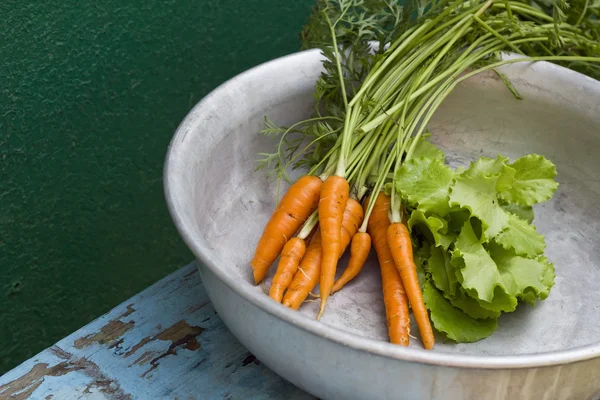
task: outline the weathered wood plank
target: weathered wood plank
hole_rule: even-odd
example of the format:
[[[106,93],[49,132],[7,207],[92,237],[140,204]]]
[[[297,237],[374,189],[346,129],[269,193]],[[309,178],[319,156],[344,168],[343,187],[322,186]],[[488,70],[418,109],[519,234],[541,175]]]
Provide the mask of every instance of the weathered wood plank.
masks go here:
[[[0,378],[0,400],[61,400],[190,399],[294,399],[301,400],[314,398],[282,379],[255,359],[230,333],[216,313],[209,301],[194,263],[177,271],[19,366]]]

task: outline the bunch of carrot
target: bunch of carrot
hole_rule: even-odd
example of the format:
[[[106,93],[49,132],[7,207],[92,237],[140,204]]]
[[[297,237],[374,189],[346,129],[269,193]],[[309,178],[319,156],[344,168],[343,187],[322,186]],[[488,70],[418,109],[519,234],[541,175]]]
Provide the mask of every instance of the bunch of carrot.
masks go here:
[[[338,29],[354,8],[364,3],[351,0],[337,0],[337,14],[331,11],[336,8],[324,0],[323,19],[330,32],[331,46],[323,50],[327,57],[326,70],[316,86],[318,99],[337,102],[328,115],[321,115],[301,123],[314,125],[314,138],[304,150],[312,149],[314,158],[310,171],[292,184],[275,209],[260,238],[251,263],[256,284],[262,282],[272,264],[279,260],[269,293],[270,297],[288,307],[298,309],[318,284],[320,301],[318,320],[323,315],[329,296],[338,291],[361,272],[373,244],[379,260],[389,337],[392,343],[408,346],[410,334],[409,303],[417,324],[423,346],[427,349],[434,347],[434,337],[429,315],[425,305],[414,259],[411,234],[407,226],[402,196],[394,183],[402,165],[418,153],[422,135],[435,110],[458,84],[473,75],[512,62],[541,60],[600,61],[583,57],[525,57],[508,60],[498,59],[498,53],[505,50],[523,52],[530,44],[543,43],[551,49],[555,42],[550,33],[560,35],[561,43],[591,46],[575,27],[555,24],[530,6],[513,0],[493,1],[439,1],[413,23],[403,25],[387,49],[380,48],[376,56],[363,54],[364,59],[358,61],[352,48],[340,52],[336,35],[349,29]],[[335,281],[338,261],[350,246],[350,261],[342,275]],[[286,137],[291,130],[283,130],[276,158],[280,159],[282,143],[288,143]],[[297,155],[287,163],[279,162],[280,176]],[[323,139],[335,137],[323,154]],[[355,76],[361,76],[361,82],[351,81]]]
[[[269,294],[271,298],[293,309],[298,309],[319,282],[321,305],[318,319],[322,315],[328,296],[337,291],[359,274],[370,252],[372,240],[380,263],[385,306],[390,338],[393,343],[408,345],[410,325],[408,305],[410,301],[425,348],[433,348],[434,338],[428,314],[425,308],[413,258],[410,234],[404,222],[390,223],[388,216],[390,197],[382,192],[376,197],[366,232],[358,230],[363,221],[363,207],[356,199],[349,197],[348,182],[339,176],[330,176],[323,181],[316,176],[304,176],[294,183],[282,199],[269,221],[260,239],[251,263],[257,285],[264,279],[271,264],[279,257],[277,271],[272,281]],[[350,257],[348,265],[341,276],[334,282],[338,260],[350,244]],[[317,227],[311,215],[319,215]]]

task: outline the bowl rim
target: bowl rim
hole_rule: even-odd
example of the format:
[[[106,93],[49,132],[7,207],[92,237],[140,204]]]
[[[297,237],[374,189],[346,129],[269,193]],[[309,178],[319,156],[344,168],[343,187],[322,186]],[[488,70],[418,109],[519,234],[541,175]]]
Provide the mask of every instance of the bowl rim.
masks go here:
[[[600,342],[564,350],[503,356],[495,355],[469,355],[458,353],[439,352],[399,346],[383,341],[361,336],[315,320],[303,314],[289,309],[281,304],[274,302],[267,296],[254,290],[252,285],[241,284],[219,267],[220,259],[203,240],[193,240],[193,236],[177,209],[176,194],[170,185],[172,173],[171,166],[181,148],[182,139],[189,133],[183,129],[215,94],[229,88],[234,81],[249,79],[263,69],[276,68],[281,63],[294,63],[299,59],[305,57],[323,58],[318,49],[309,49],[279,57],[257,65],[229,79],[211,91],[190,110],[176,129],[168,147],[164,163],[163,178],[163,187],[167,207],[177,230],[186,244],[198,259],[208,267],[213,274],[230,289],[242,298],[268,314],[309,333],[343,346],[348,346],[355,350],[380,356],[388,359],[429,365],[464,368],[495,369],[517,369],[556,366],[584,361],[600,357]],[[600,82],[577,72],[548,62],[535,62],[536,66],[551,70],[560,77],[565,77],[570,75],[570,79],[587,80],[595,85],[600,93]]]

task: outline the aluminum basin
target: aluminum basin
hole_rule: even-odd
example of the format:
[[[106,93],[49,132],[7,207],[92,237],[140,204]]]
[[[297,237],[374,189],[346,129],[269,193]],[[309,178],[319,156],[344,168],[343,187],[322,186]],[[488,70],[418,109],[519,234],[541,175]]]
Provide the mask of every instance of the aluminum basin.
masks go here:
[[[463,83],[443,103],[430,125],[434,142],[444,148],[450,165],[464,165],[482,155],[494,157],[499,153],[514,159],[532,152],[545,155],[557,165],[560,186],[552,200],[536,207],[536,226],[546,236],[548,257],[556,265],[557,279],[548,299],[533,307],[523,303],[514,313],[501,316],[498,331],[488,338],[473,344],[454,344],[439,338],[434,351],[424,351],[417,342],[406,348],[388,344],[378,268],[373,254],[359,277],[329,300],[326,314],[320,322],[315,321],[317,303],[306,303],[298,313],[268,299],[261,289],[253,285],[249,261],[261,231],[274,208],[276,184],[255,168],[256,153],[273,149],[274,140],[258,135],[265,115],[284,126],[308,117],[313,105],[312,88],[321,70],[322,57],[316,49],[277,59],[240,74],[213,91],[192,109],[175,132],[166,160],[164,183],[169,209],[180,234],[201,263],[200,273],[216,310],[234,335],[259,359],[290,382],[323,399],[529,399],[600,399],[600,250],[597,239],[600,231],[600,157],[600,82],[549,63],[515,64],[503,69],[525,100],[516,100],[495,74],[481,74]]]

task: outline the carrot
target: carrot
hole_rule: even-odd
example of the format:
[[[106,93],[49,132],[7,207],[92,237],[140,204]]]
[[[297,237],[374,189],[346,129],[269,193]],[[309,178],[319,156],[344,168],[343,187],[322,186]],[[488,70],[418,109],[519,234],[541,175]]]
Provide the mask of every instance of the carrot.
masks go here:
[[[272,281],[270,289],[269,296],[278,302],[281,302],[285,290],[290,284],[301,260],[306,251],[306,245],[304,240],[298,237],[296,237],[289,240],[284,246],[280,258],[276,273]]]
[[[339,291],[343,286],[358,275],[367,259],[371,248],[371,238],[369,234],[365,232],[358,232],[352,237],[350,252],[350,258],[348,265],[343,273],[336,281],[332,290],[332,293]]]
[[[254,279],[256,284],[260,283],[266,275],[271,265],[279,255],[288,240],[317,208],[319,204],[319,200],[322,183],[321,179],[315,176],[302,176],[288,190],[275,210],[266,225],[257,245],[254,256],[250,264],[253,269]]]
[[[408,300],[398,272],[395,266],[394,261],[387,242],[387,231],[390,224],[388,216],[388,211],[391,198],[382,192],[377,197],[370,217],[368,221],[368,228],[378,259],[381,273],[383,297],[385,307],[389,338],[391,343],[408,346],[409,342],[410,322],[409,315]]]
[[[309,245],[297,271],[283,298],[284,305],[293,309],[298,309],[308,295],[314,288],[318,282],[321,266],[322,257],[321,238],[320,229],[317,229]],[[363,218],[363,209],[359,202],[353,199],[349,199],[344,210],[341,233],[342,255],[361,223]]]
[[[342,221],[342,226],[340,238],[341,246],[340,256],[337,258],[341,258],[360,226],[364,217],[363,208],[357,200],[349,198],[346,204]]]
[[[283,298],[283,305],[293,309],[298,309],[310,292],[317,284],[319,276],[322,256],[321,241],[321,233],[319,227],[311,240],[296,272]]]
[[[343,177],[332,175],[325,180],[322,186],[321,195],[318,207],[319,219],[322,235],[322,247],[323,257],[321,266],[320,283],[320,294],[321,302],[317,319],[320,319],[323,313],[329,296],[333,287],[338,259],[341,257],[341,231],[343,215],[349,195],[349,183]]]
[[[423,300],[421,288],[418,281],[416,267],[413,258],[412,244],[409,231],[405,224],[401,223],[391,223],[387,229],[387,233],[388,245],[403,285],[406,290],[411,307],[417,323],[423,344],[426,349],[432,349],[434,344],[434,335],[428,313]]]

